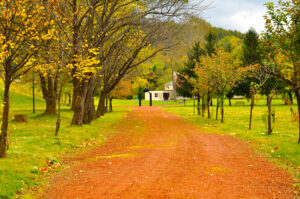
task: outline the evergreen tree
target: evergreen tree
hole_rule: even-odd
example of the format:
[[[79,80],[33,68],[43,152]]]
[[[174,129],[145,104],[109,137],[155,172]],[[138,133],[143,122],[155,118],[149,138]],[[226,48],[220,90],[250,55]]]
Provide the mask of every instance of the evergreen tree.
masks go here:
[[[211,57],[212,57],[212,55],[216,53],[217,36],[217,34],[213,33],[215,32],[210,31],[205,37],[206,44],[205,45],[205,50],[207,54]]]
[[[259,44],[259,34],[252,28],[250,28],[246,34],[243,40],[243,46],[242,61],[244,66],[248,66],[252,64],[261,63],[261,54]]]
[[[189,81],[188,78],[196,78],[196,75],[194,71],[195,67],[197,62],[201,62],[200,61],[199,57],[205,54],[205,50],[202,48],[201,47],[200,42],[196,42],[188,54],[188,61],[186,62],[184,67],[180,70],[179,69],[178,81],[177,92],[182,96],[187,97],[191,97],[192,95],[193,87]]]
[[[243,64],[245,67],[256,64],[260,64],[262,59],[261,58],[261,53],[259,39],[259,34],[252,28],[250,28],[246,34],[243,41],[243,45],[242,50],[243,48],[241,60]],[[249,125],[249,129],[251,129],[252,123],[252,114],[254,106],[254,97],[255,93],[254,88],[252,85],[257,81],[253,76],[253,75],[250,70],[250,74],[241,82],[236,90],[237,90],[242,94],[245,96],[249,96],[250,94],[251,102],[250,114]]]
[[[261,63],[261,54],[259,44],[259,34],[252,28],[250,28],[245,35],[243,40],[242,53],[241,60],[243,64],[244,67],[254,64]],[[236,87],[233,88],[235,95],[241,95],[250,98],[250,90],[251,82],[256,82],[255,77],[254,79],[250,73],[244,80],[239,82]]]

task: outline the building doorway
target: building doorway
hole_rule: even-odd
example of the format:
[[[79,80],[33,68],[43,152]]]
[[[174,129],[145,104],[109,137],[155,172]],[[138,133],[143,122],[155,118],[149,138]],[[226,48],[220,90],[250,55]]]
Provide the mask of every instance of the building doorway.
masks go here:
[[[164,102],[165,101],[169,101],[169,93],[163,93]]]

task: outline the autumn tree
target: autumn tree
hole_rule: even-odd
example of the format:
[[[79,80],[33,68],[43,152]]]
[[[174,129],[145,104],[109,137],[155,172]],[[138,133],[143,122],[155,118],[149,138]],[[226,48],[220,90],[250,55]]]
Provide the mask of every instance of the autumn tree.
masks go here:
[[[44,100],[45,100],[46,104],[45,114],[56,114],[56,100],[57,96],[56,96],[58,88],[58,72],[57,68],[58,64],[57,65],[58,56],[59,52],[57,46],[59,46],[57,41],[57,27],[53,24],[52,28],[45,29],[45,33],[51,32],[51,38],[50,38],[44,42],[44,50],[39,52],[36,56],[37,64],[42,67],[37,67],[37,71],[39,75],[41,88]],[[43,4],[45,8],[45,14],[48,18],[46,23],[57,23],[56,18],[52,11],[53,7],[56,5],[55,1],[42,0]]]
[[[188,13],[186,1],[174,1],[166,0],[164,1],[150,1],[145,4],[144,10],[140,10],[140,12],[134,13],[135,15],[131,19],[138,23],[134,27],[128,26],[125,27],[135,29],[136,31],[130,35],[127,35],[130,39],[123,38],[123,40],[119,40],[119,44],[125,43],[121,49],[125,47],[125,50],[119,50],[118,44],[115,45],[109,48],[110,52],[108,57],[111,57],[102,69],[103,73],[101,93],[97,110],[97,117],[103,115],[105,111],[103,111],[105,97],[117,84],[124,76],[138,66],[151,58],[158,53],[173,46],[175,44],[166,42],[165,41],[169,39],[173,33],[168,29],[165,28],[174,17],[178,20],[184,15]],[[168,44],[166,45],[161,45],[162,41]],[[145,18],[144,15],[151,16]],[[156,46],[153,48],[150,46]]]
[[[298,115],[299,137],[298,141],[300,144],[300,79],[299,81],[300,73],[300,31],[299,33],[300,25],[299,20],[300,16],[299,9],[300,5],[300,1],[278,1],[278,6],[274,6],[274,3],[268,3],[266,4],[268,11],[265,17],[265,23],[266,31],[262,34],[263,40],[263,46],[266,50],[264,56],[268,57],[268,62],[264,62],[264,71],[269,74],[280,79],[285,82],[294,89],[295,94],[297,98],[298,108]]]
[[[205,36],[205,44],[204,48],[206,52],[206,54],[210,57],[211,57],[216,54],[217,35],[215,32],[211,31],[206,35]],[[207,100],[206,104],[207,106],[207,110],[208,118],[211,118],[210,107],[211,104],[212,106],[212,94],[213,90],[208,90],[207,93],[206,100]]]
[[[31,68],[35,66],[34,61],[35,56],[42,48],[45,41],[51,38],[52,32],[45,32],[51,25],[51,21],[48,21],[45,12],[45,8],[41,1],[33,0],[9,0],[0,2],[0,42],[1,46],[0,51],[0,63],[2,70],[2,78],[4,82],[3,112],[0,141],[0,157],[4,158],[6,154],[7,144],[7,132],[9,120],[9,93],[11,84],[21,76],[28,72]]]
[[[215,91],[217,95],[220,100],[221,108],[220,106],[221,116],[221,122],[224,122],[224,101],[225,97],[238,80],[240,80],[244,71],[240,67],[239,60],[235,58],[231,53],[225,52],[221,49],[217,49],[214,54],[210,55],[202,56],[195,70],[198,78],[194,80],[194,84],[200,89],[207,92]]]
[[[72,107],[74,111],[72,122],[75,125],[81,125],[84,123],[90,123],[94,118],[102,115],[103,103],[108,94],[117,84],[130,70],[152,57],[162,49],[157,48],[149,55],[145,56],[144,50],[159,41],[166,40],[168,34],[161,31],[163,26],[173,18],[179,18],[189,12],[186,1],[177,0],[151,1],[131,1],[125,2],[120,0],[114,1],[87,0],[83,1],[72,0],[59,2],[57,8],[56,15],[61,17],[65,25],[60,24],[61,29],[65,34],[71,44],[67,56],[71,59],[67,65],[72,76],[73,86],[73,94]],[[95,111],[94,96],[97,90],[101,91],[100,99],[98,105],[97,111]]]

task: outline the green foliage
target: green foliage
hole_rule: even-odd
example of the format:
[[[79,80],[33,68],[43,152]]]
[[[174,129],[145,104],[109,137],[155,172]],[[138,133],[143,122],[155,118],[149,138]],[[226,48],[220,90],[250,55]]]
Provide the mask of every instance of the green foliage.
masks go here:
[[[227,36],[232,36],[236,37],[240,39],[243,39],[243,35],[244,37],[243,33],[240,32],[236,30],[226,30],[222,28],[213,28],[213,31],[217,33],[217,40],[221,40],[223,38]]]
[[[250,28],[246,34],[243,40],[243,46],[242,61],[244,65],[244,66],[248,66],[252,64],[262,63],[261,62],[261,52],[259,40],[259,34],[252,28]]]
[[[231,53],[237,57],[238,58],[240,58],[240,56],[242,49],[242,44],[243,40],[237,37],[233,36],[225,36],[225,37],[218,41],[218,46],[222,47],[225,51]]]
[[[273,92],[279,93],[283,93],[285,89],[287,86],[287,84],[281,80],[275,77],[271,77],[263,84],[260,89],[260,93],[264,95],[269,95]]]
[[[267,14],[265,16],[265,23],[266,31],[262,34],[263,42],[264,56],[263,71],[275,77],[280,79],[286,83],[291,88],[293,88],[295,93],[297,97],[297,102],[299,106],[298,111],[298,125],[300,121],[300,114],[299,110],[300,106],[300,83],[299,79],[300,73],[300,22],[299,24],[300,14],[299,10],[300,6],[300,1],[293,0],[289,1],[279,0],[277,6],[274,6],[274,3],[267,3],[266,6],[268,10]],[[299,130],[299,136],[298,141],[300,144],[300,127]]]
[[[299,17],[300,19],[300,14],[299,10],[300,6],[300,2],[295,0],[291,1],[281,0],[278,2],[279,6],[275,6],[272,2],[265,4],[268,10],[268,11],[265,17],[266,21],[266,31],[262,34],[267,43],[269,43],[268,47],[275,49],[281,49],[281,53],[285,55],[291,55],[286,58],[289,58],[295,65],[294,61],[299,64],[300,46],[300,31],[299,33],[300,26]]]
[[[241,60],[243,64],[244,67],[248,67],[250,65],[261,63],[261,51],[260,47],[259,36],[255,29],[251,28],[250,28],[245,35],[243,39],[242,51]],[[245,96],[250,99],[250,90],[251,82],[257,82],[257,81],[250,72],[250,73],[233,88],[233,92],[237,95],[240,95]]]
[[[192,95],[192,91],[194,90],[193,85],[189,82],[189,78],[197,78],[197,77],[194,70],[198,61],[199,64],[200,60],[200,57],[206,53],[204,49],[201,47],[200,42],[196,42],[188,54],[188,60],[185,64],[185,67],[179,70],[177,92],[181,95],[187,97],[191,97]]]
[[[210,31],[205,37],[205,48],[206,54],[208,54],[211,58],[213,54],[216,54],[216,50],[217,38],[217,34],[214,32]]]

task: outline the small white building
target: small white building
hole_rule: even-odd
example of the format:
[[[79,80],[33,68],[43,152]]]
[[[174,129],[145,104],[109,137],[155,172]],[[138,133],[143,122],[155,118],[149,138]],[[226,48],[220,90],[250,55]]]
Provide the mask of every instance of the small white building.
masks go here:
[[[172,81],[165,84],[164,85],[164,90],[154,91],[150,91],[145,93],[145,100],[150,100],[150,92],[152,95],[152,100],[155,101],[168,101],[174,99],[174,92],[173,85],[173,81]]]

